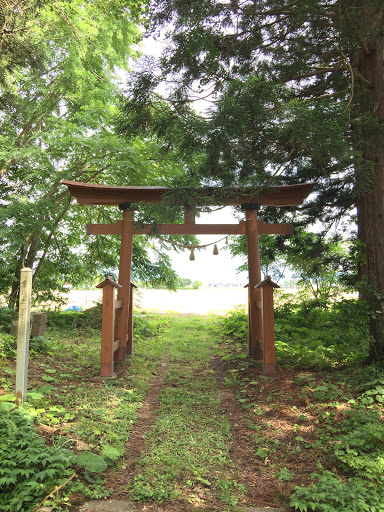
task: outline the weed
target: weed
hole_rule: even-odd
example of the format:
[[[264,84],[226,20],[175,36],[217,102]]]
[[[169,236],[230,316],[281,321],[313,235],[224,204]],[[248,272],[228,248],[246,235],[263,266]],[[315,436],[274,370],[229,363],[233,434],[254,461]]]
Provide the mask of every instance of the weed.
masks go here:
[[[299,300],[294,296],[289,296],[290,301],[280,304],[278,300],[275,312],[276,351],[281,363],[296,366],[322,369],[341,366],[363,361],[367,356],[369,348],[368,323],[367,319],[366,308],[360,301],[350,300],[344,300],[332,303],[327,310],[317,304]],[[247,344],[247,316],[244,310],[237,308],[225,318],[219,321],[216,330],[225,341],[220,346],[219,352],[223,360],[228,361],[245,356],[238,348]]]
[[[0,508],[5,512],[28,511],[45,497],[54,486],[65,481],[71,473],[71,452],[63,448],[51,447],[46,446],[43,439],[38,433],[33,424],[33,419],[28,413],[21,409],[4,413],[4,406],[8,404],[3,404],[2,412],[0,418]]]
[[[345,481],[339,478],[333,473],[325,470],[322,474],[313,474],[314,481],[310,487],[299,486],[295,488],[295,491],[290,500],[290,505],[301,512],[305,512],[309,511],[314,512],[320,511],[331,512],[365,512],[369,510],[371,512],[381,512],[384,508],[384,493],[382,492],[384,480],[381,478],[375,482],[366,481],[365,479],[357,477]]]
[[[218,490],[218,497],[220,501],[228,505],[233,506],[237,505],[241,496],[246,494],[247,490],[244,485],[240,484],[236,480],[229,478],[224,479],[218,479],[216,486]]]

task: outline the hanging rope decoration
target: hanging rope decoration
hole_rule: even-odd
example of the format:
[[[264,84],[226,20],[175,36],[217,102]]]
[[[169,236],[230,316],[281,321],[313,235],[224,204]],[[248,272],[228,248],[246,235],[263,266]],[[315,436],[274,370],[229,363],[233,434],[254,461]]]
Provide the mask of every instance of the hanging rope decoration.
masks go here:
[[[228,244],[228,238],[227,236],[220,239],[215,242],[203,245],[193,245],[193,246],[185,244],[181,244],[176,242],[165,239],[161,236],[158,235],[157,238],[158,238],[164,242],[180,248],[182,249],[186,249],[190,250],[190,254],[189,258],[191,262],[195,260],[195,255],[194,253],[195,249],[200,249],[208,247],[214,244],[213,255],[218,255],[219,253],[217,245],[219,243],[223,240],[225,240],[225,243]]]

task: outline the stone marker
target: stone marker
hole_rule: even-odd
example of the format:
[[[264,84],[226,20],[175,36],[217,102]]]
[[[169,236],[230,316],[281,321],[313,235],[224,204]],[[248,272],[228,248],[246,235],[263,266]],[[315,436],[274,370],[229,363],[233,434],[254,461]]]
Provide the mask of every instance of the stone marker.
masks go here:
[[[15,337],[17,337],[18,327],[18,322],[17,320],[12,322],[11,327],[9,333],[11,335]]]
[[[47,313],[45,312],[35,312],[32,319],[31,336],[32,337],[44,336],[45,335],[47,320]]]
[[[30,326],[31,297],[32,289],[32,269],[28,268],[21,269],[20,284],[19,313],[18,325],[17,340],[16,374],[16,398],[23,402],[25,399],[27,388],[28,362],[29,348]]]

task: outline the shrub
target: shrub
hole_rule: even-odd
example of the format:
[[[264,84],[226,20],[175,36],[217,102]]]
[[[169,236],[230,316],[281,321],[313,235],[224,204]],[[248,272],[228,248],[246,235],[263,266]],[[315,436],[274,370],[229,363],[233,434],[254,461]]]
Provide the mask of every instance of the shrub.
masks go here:
[[[88,328],[95,329],[101,329],[102,309],[102,304],[97,304],[96,306],[85,311],[48,311],[47,325],[52,328],[60,330],[64,330],[84,329]]]
[[[384,495],[382,491],[384,480],[382,479],[375,483],[357,477],[352,478],[345,482],[329,471],[325,471],[321,474],[315,474],[311,476],[317,481],[308,488],[301,486],[295,488],[295,492],[291,498],[290,505],[301,512],[325,512],[382,512],[384,509]]]
[[[46,446],[43,438],[39,436],[33,424],[32,418],[24,410],[6,411],[14,404],[0,403],[1,412],[0,417],[0,510],[7,512],[27,512],[33,509],[53,488],[62,483],[67,479],[70,473],[70,456],[72,452],[66,449]]]
[[[289,300],[278,301],[275,310],[275,332],[277,357],[291,365],[305,367],[325,369],[363,361],[367,356],[369,348],[368,321],[366,306],[358,300],[344,300],[332,303],[325,309],[314,300],[299,301],[297,297],[291,295]],[[219,321],[218,332],[224,338],[247,344],[247,339],[248,322],[246,312],[240,308],[236,308],[227,317]]]
[[[0,307],[0,333],[9,333],[11,325],[13,321],[17,320],[18,316],[18,314],[16,310],[9,309],[8,307]]]
[[[10,334],[0,332],[0,358],[15,359],[16,357],[16,353],[17,345],[16,340],[13,335],[12,337]]]

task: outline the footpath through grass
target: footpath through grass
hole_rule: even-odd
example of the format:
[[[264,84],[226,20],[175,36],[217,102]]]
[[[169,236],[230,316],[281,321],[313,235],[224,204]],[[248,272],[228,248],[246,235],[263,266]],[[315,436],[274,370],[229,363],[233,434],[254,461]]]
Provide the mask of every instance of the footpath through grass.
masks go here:
[[[135,477],[130,496],[133,500],[179,500],[196,505],[206,505],[219,502],[235,506],[242,494],[246,493],[246,488],[233,478],[233,465],[229,453],[231,445],[230,424],[224,412],[214,373],[210,364],[213,355],[211,350],[214,340],[207,318],[195,317],[175,317],[166,336],[168,356],[168,370],[164,380],[157,417],[152,429],[147,435],[147,443],[138,464],[138,473]]]

